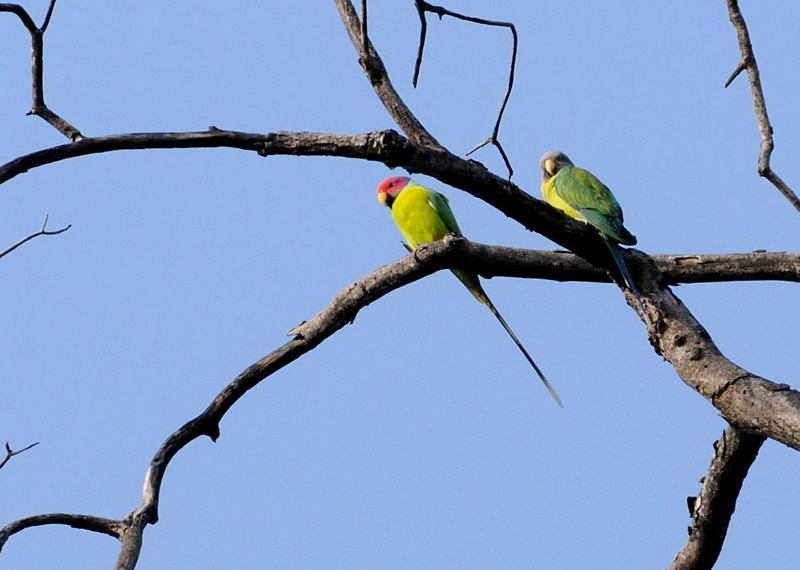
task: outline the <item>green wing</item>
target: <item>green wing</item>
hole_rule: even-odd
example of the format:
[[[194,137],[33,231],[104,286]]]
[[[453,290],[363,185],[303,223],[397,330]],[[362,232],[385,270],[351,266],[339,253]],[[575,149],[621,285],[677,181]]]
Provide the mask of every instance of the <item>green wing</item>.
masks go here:
[[[598,179],[588,171],[577,167],[565,167],[560,170],[554,179],[556,193],[560,197],[585,218],[587,222],[609,237],[622,244],[632,245],[636,243],[635,237],[624,227],[622,209],[610,190]]]
[[[433,190],[428,189],[428,202],[440,217],[449,232],[457,236],[463,236],[454,215],[449,205],[449,202],[446,196]]]

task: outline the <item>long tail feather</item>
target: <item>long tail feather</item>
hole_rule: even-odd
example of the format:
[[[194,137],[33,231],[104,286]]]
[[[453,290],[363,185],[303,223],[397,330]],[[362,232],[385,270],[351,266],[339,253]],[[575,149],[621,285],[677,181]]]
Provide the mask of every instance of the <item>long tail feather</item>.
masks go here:
[[[522,353],[534,369],[545,386],[558,405],[563,408],[563,404],[558,394],[523,345],[516,335],[496,308],[483,289],[477,274],[463,270],[453,269],[452,271],[455,275],[467,288],[478,301],[487,306],[500,323]]]
[[[486,305],[494,315],[522,353],[533,368],[559,407],[564,407],[562,402],[558,394],[516,335],[502,316],[490,300],[486,297]]]
[[[642,302],[640,294],[634,283],[625,263],[620,247],[603,235],[603,238],[627,286],[633,294],[638,307],[646,322],[649,328],[652,324]]]

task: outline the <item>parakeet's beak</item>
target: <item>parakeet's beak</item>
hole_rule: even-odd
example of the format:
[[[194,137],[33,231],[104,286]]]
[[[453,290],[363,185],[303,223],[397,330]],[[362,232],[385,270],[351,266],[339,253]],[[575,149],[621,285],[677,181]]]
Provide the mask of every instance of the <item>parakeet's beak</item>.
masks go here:
[[[388,198],[388,194],[385,192],[379,192],[377,195],[379,203],[383,205],[387,205]]]
[[[544,171],[550,176],[554,176],[556,169],[556,164],[555,160],[551,159],[546,159],[543,165]]]

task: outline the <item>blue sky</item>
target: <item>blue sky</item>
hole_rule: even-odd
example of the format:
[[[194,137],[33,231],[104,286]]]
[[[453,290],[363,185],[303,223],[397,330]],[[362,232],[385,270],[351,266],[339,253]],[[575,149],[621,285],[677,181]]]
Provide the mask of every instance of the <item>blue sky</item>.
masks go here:
[[[642,325],[613,286],[494,278],[484,286],[559,391],[567,408],[558,409],[496,321],[444,271],[404,288],[363,310],[353,324],[249,393],[224,418],[218,443],[197,439],[175,458],[164,479],[159,524],[147,528],[139,568],[657,568],[667,566],[686,539],[686,496],[695,494],[725,422],[650,348]],[[34,513],[62,511],[121,517],[138,505],[146,466],[164,438],[201,410],[241,369],[285,342],[288,329],[322,309],[342,286],[405,254],[388,212],[375,201],[375,185],[390,172],[383,165],[335,158],[266,158],[232,149],[120,152],[60,162],[18,177],[0,187],[0,243],[9,244],[37,229],[47,212],[52,226],[74,225],[65,235],[37,240],[0,261],[2,317],[0,441],[41,444],[0,470],[0,524]],[[727,90],[721,86],[740,58],[724,2],[448,2],[450,9],[517,23],[520,39],[517,81],[500,134],[522,188],[538,197],[538,156],[559,147],[613,188],[642,251],[659,253],[800,250],[797,214],[755,170],[759,142],[748,85],[742,76]],[[122,3],[59,3],[46,36],[46,100],[87,135],[145,131],[202,130],[211,125],[254,132],[305,130],[354,133],[393,127],[362,73],[332,2]],[[410,88],[418,25],[412,1],[371,3],[370,33],[400,93],[429,130],[452,151],[462,154],[488,136],[505,86],[510,40],[509,33],[432,17],[419,89]],[[680,286],[677,292],[730,359],[758,374],[792,384],[796,373],[796,316],[800,300],[797,286],[778,282]],[[767,441],[745,484],[717,569],[797,568],[798,455],[780,444]],[[774,169],[797,190],[800,186],[797,59],[800,4],[743,1],[775,132]],[[47,123],[24,115],[30,105],[30,39],[15,17],[0,17],[3,88],[0,94],[0,162],[65,141]],[[15,535],[0,556],[2,568],[109,568],[119,552],[114,539],[55,526]],[[553,244],[464,193],[419,176],[448,195],[465,235],[477,241],[551,250]],[[491,148],[474,156],[499,174],[503,163]],[[47,1],[25,3],[39,22]]]

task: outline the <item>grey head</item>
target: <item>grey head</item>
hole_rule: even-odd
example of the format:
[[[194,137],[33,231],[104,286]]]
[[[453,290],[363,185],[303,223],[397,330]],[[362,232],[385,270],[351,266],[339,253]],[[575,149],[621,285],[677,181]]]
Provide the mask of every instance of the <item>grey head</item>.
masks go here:
[[[557,173],[562,168],[566,166],[574,166],[572,162],[564,153],[559,150],[551,150],[542,155],[540,159],[540,165],[542,172],[544,181],[548,180]]]

